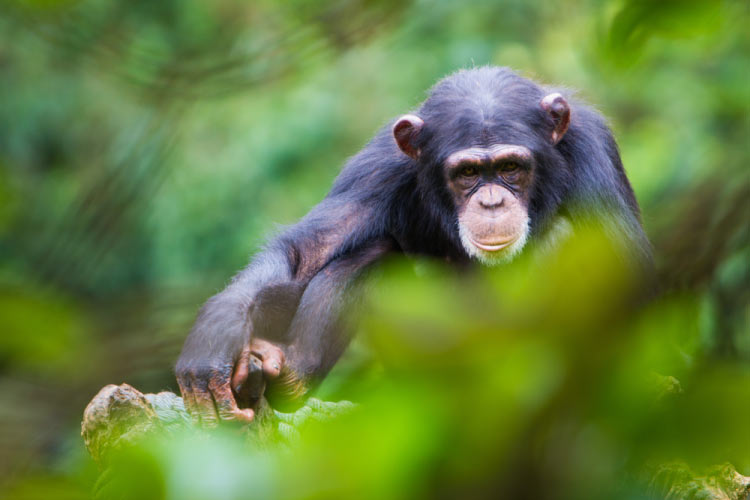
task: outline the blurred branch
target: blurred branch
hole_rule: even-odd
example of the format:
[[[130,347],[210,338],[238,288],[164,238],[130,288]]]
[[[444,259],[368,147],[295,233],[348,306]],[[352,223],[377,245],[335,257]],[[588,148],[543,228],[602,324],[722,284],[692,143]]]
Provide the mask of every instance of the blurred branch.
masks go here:
[[[181,398],[173,393],[143,394],[128,384],[114,385],[109,384],[102,389],[85,408],[82,425],[82,436],[89,452],[100,465],[106,465],[111,454],[136,444],[159,433],[173,434],[182,430],[200,432],[199,428],[194,426]],[[256,417],[253,424],[244,427],[244,436],[252,446],[267,446],[275,442],[292,443],[299,439],[299,429],[309,421],[325,421],[351,412],[355,405],[347,401],[327,402],[310,397],[301,408],[292,413],[282,413],[271,409],[263,398],[256,410]]]
[[[168,437],[181,430],[200,431],[194,427],[180,397],[170,392],[144,395],[128,384],[106,386],[94,397],[85,410],[82,425],[82,433],[87,449],[104,471],[97,486],[100,491],[117,471],[108,468],[111,455],[162,433]],[[731,464],[725,464],[709,468],[704,474],[697,474],[681,461],[647,468],[645,472],[650,494],[666,500],[748,500],[750,493],[750,478],[739,474]],[[245,426],[244,435],[250,446],[267,447],[278,442],[292,444],[300,439],[300,429],[307,421],[326,421],[352,411],[353,404],[345,401],[334,403],[311,399],[300,409],[293,414],[285,414],[272,410],[264,401],[253,425]]]

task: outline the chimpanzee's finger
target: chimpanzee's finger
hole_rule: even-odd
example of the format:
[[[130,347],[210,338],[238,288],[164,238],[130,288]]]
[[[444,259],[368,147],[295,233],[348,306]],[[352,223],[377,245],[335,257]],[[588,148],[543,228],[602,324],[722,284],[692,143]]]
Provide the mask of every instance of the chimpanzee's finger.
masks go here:
[[[209,388],[214,399],[215,405],[221,420],[228,421],[236,420],[243,422],[249,422],[253,420],[255,412],[251,409],[240,409],[235,400],[229,380],[222,381],[217,378],[213,378],[209,384]]]
[[[202,426],[209,428],[217,425],[219,420],[213,398],[208,388],[207,382],[201,381],[194,377],[191,381],[195,403],[195,409],[200,419]]]
[[[274,379],[278,377],[285,360],[284,352],[278,347],[267,341],[259,339],[252,339],[250,349],[251,354],[261,359],[263,363],[263,371],[268,379]]]
[[[240,407],[253,407],[262,396],[265,390],[265,378],[263,372],[263,366],[261,360],[254,356],[250,355],[244,365],[243,370],[247,370],[247,374],[244,381],[235,387],[235,391],[237,395],[237,400]]]
[[[249,373],[249,367],[250,349],[247,345],[243,350],[235,366],[231,382],[231,388],[236,392],[234,393],[239,394],[241,389],[247,378]]]
[[[194,395],[192,391],[192,386],[189,377],[178,377],[177,381],[182,395],[183,403],[192,420],[194,425],[200,425],[200,419],[198,413]]]

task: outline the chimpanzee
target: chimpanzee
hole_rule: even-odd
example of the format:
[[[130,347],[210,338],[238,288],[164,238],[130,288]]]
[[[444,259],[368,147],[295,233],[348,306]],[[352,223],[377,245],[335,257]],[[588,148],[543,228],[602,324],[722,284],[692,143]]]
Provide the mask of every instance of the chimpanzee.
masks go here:
[[[253,405],[269,385],[269,391],[292,399],[301,397],[331,369],[350,341],[339,321],[341,305],[357,277],[372,264],[390,253],[433,256],[448,262],[495,264],[506,262],[526,249],[547,243],[561,233],[573,234],[594,215],[603,215],[606,233],[627,249],[628,258],[645,269],[651,261],[650,246],[641,226],[638,206],[623,168],[616,143],[604,119],[596,111],[522,77],[507,68],[485,67],[460,70],[438,82],[418,109],[393,121],[345,165],[328,195],[300,221],[276,236],[228,286],[204,304],[177,363],[176,374],[188,410],[206,426],[222,420],[252,421]]]

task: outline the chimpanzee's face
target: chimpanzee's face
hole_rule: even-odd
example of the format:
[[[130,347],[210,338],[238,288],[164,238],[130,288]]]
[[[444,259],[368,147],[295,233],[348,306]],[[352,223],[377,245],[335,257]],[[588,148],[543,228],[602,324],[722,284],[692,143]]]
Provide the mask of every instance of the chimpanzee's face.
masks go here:
[[[461,137],[465,144],[485,144],[481,146],[462,147],[449,152],[441,164],[444,184],[451,196],[455,210],[458,236],[467,255],[487,264],[496,264],[510,260],[522,250],[530,233],[529,205],[536,168],[534,152],[502,132],[520,126],[516,116],[512,125],[499,126],[497,133],[476,133],[476,137],[471,136],[471,118],[454,120],[454,124],[447,126],[433,125],[433,129],[455,129],[453,135]],[[524,135],[537,137],[554,147],[564,136],[570,121],[570,109],[565,99],[558,92],[545,96],[536,104],[546,117],[546,122],[530,122]],[[417,115],[409,114],[401,117],[393,126],[393,137],[403,153],[420,163],[422,156],[420,135],[426,123]],[[433,133],[432,140],[442,144],[458,141],[443,141]],[[488,144],[486,138],[495,135],[498,139]],[[425,165],[430,167],[428,155]]]
[[[527,240],[530,228],[528,211],[530,190],[534,175],[533,153],[525,146],[498,144],[490,147],[475,147],[457,151],[449,156],[443,166],[446,185],[451,194],[457,215],[457,224],[460,240],[467,254],[486,264],[494,264],[510,260],[521,251]]]

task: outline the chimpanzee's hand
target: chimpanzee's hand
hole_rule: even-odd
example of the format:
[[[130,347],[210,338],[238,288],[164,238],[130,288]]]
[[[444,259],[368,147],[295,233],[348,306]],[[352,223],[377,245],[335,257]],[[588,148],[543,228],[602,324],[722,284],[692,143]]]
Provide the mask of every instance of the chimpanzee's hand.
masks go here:
[[[259,339],[253,339],[250,344],[244,348],[235,368],[231,384],[239,406],[243,408],[254,408],[264,393],[267,381],[278,378],[285,359],[283,351],[272,343]]]
[[[284,362],[284,355],[281,349],[266,341],[256,339],[243,349],[241,356],[235,363],[228,363],[208,368],[181,367],[178,362],[177,378],[186,408],[197,423],[207,427],[215,426],[220,421],[232,421],[251,422],[254,417],[253,405],[260,399],[265,389],[266,380],[277,378]]]

